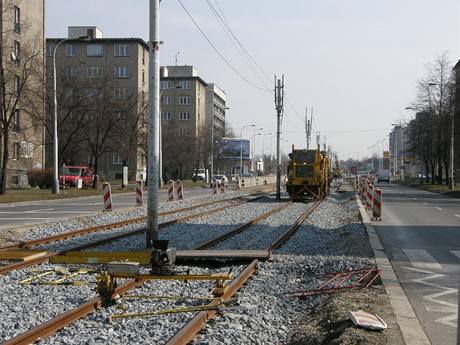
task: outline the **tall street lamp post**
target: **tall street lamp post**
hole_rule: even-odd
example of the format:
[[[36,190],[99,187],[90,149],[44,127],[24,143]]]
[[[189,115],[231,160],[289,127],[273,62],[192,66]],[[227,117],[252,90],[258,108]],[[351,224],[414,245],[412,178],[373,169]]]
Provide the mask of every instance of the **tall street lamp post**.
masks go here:
[[[57,94],[56,57],[56,53],[59,46],[65,42],[71,41],[86,40],[91,39],[87,36],[82,36],[75,39],[72,38],[64,39],[58,42],[54,48],[53,53],[53,84],[54,106],[53,133],[53,170],[52,193],[55,194],[59,194],[60,191],[59,186],[59,179],[58,174],[59,170],[58,163],[58,135],[57,120],[58,116],[57,101]]]
[[[242,144],[242,140],[243,130],[244,128],[255,127],[255,124],[250,124],[252,125],[248,125],[241,127],[240,134],[240,169],[239,173],[240,177],[242,176],[243,172],[242,173],[243,165],[243,158],[242,160],[243,154],[242,156],[243,151]]]

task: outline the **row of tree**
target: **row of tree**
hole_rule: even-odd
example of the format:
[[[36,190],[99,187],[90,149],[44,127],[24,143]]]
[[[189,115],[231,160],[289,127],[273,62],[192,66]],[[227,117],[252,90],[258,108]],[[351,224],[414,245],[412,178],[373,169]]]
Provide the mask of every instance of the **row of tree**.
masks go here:
[[[452,66],[446,54],[444,54],[428,65],[426,74],[417,84],[417,98],[410,108],[416,110],[417,114],[415,119],[410,122],[407,128],[408,132],[408,146],[406,150],[411,153],[423,163],[424,171],[427,181],[431,178],[431,183],[437,183],[442,184],[444,175],[446,183],[450,165],[451,133],[453,129],[452,123],[454,115],[455,93],[455,77]]]

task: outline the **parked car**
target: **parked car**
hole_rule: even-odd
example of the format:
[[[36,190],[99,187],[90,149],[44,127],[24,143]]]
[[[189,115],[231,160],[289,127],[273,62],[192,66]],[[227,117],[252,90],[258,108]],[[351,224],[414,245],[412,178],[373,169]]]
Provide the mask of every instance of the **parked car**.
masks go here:
[[[73,187],[77,187],[78,181],[80,178],[82,181],[82,186],[89,187],[93,185],[94,173],[93,169],[89,167],[85,166],[64,166],[62,175],[59,178],[59,182],[62,186],[64,184]]]
[[[212,180],[211,178],[211,180],[210,184],[211,188],[214,180],[214,178],[219,186],[223,182],[227,188],[228,186],[228,178],[224,175],[214,175]]]
[[[193,174],[192,179],[196,180],[200,180],[205,181],[206,179],[206,174],[205,169],[196,169]]]

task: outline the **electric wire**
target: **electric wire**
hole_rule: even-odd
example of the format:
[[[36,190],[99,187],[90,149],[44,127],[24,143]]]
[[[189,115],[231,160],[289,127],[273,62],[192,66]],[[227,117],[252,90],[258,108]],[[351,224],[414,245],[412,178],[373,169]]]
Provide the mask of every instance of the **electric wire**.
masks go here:
[[[254,83],[248,79],[234,67],[212,42],[201,28],[190,12],[185,6],[181,0],[177,0],[190,19],[195,26],[201,34],[215,51],[225,63],[230,68],[243,80],[247,83],[256,88],[262,91],[271,92],[272,92],[272,90],[264,88],[261,87]]]
[[[227,24],[224,19],[219,13],[209,0],[206,0],[206,2],[211,11],[213,15],[217,20],[222,29],[226,35],[226,36],[237,52],[245,63],[253,73],[255,77],[259,79],[259,81],[263,84],[265,88],[269,88],[266,83],[261,74],[254,65],[249,56],[245,52],[244,48],[241,48],[240,44],[237,45],[238,40],[231,30],[231,29]]]
[[[272,80],[265,72],[246,49],[236,35],[233,30],[222,9],[218,3],[217,0],[213,0],[217,8],[220,13],[220,17],[222,21],[238,45],[245,54],[247,57],[253,64],[271,84]],[[210,6],[214,8],[210,3],[209,0],[205,0],[210,4]]]

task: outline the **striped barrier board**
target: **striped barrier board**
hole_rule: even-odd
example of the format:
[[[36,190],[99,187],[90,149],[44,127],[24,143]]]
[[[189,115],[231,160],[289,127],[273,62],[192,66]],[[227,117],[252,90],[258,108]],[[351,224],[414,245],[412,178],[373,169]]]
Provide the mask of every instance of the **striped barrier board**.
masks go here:
[[[183,186],[181,180],[177,180],[176,185],[176,192],[177,198],[178,200],[182,200],[184,199],[184,195]]]
[[[381,189],[375,189],[374,192],[373,204],[372,211],[372,220],[381,220],[382,208],[382,193]]]
[[[106,182],[105,182],[103,184],[103,188],[104,206],[104,212],[108,211],[112,211],[113,207],[112,202],[111,188],[110,183]]]
[[[144,181],[142,180],[137,180],[136,183],[136,206],[142,206],[143,202],[143,193]]]

